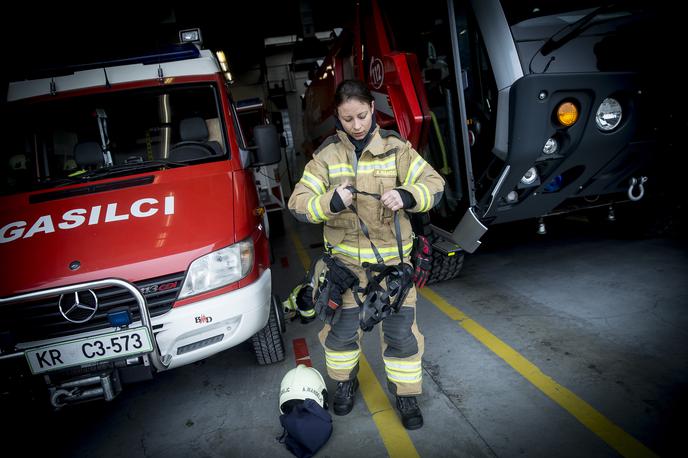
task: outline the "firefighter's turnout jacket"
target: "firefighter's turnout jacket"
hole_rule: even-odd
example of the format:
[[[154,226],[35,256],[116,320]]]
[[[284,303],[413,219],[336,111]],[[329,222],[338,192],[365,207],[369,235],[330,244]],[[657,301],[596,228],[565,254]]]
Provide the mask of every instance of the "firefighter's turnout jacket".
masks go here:
[[[376,199],[369,196],[354,194],[354,202],[358,215],[368,228],[370,240],[363,234],[357,215],[348,208],[338,213],[331,212],[330,203],[336,187],[347,179],[357,190],[381,195],[394,188],[408,191],[415,199],[415,206],[399,212],[403,256],[407,261],[413,245],[411,224],[407,212],[427,212],[441,199],[445,180],[396,132],[375,128],[367,144],[357,159],[354,146],[345,132],[339,130],[323,142],[307,165],[289,200],[289,208],[298,220],[311,223],[324,223],[324,242],[334,255],[344,262],[358,274],[362,287],[367,282],[362,262],[377,263],[371,244],[372,240],[386,264],[398,264],[399,258],[393,212]],[[412,395],[421,393],[421,359],[423,351],[423,338],[415,324],[415,288],[411,289],[400,312],[391,315],[383,321],[381,328],[383,333],[383,356],[390,387],[395,394]],[[357,304],[348,290],[343,299],[343,312],[334,329],[326,324],[319,337],[325,349],[328,374],[335,380],[346,381],[356,376],[360,351],[360,337]]]
[[[357,216],[349,208],[337,214],[331,212],[330,202],[337,186],[347,179],[360,191],[381,194],[395,188],[404,189],[414,196],[416,204],[406,212],[427,212],[440,200],[444,187],[444,180],[413,148],[394,131],[383,130],[377,127],[358,160],[355,155],[354,147],[345,132],[340,131],[327,138],[314,154],[313,159],[306,165],[303,176],[296,186],[289,201],[289,207],[298,220],[313,223],[324,223],[324,240],[338,257],[346,257],[359,263],[376,261],[370,242],[361,231]],[[360,217],[368,227],[370,238],[386,262],[398,262],[398,251],[393,220],[393,212],[376,199],[366,196],[354,196],[354,204]],[[410,253],[412,245],[412,232],[408,214],[400,212],[401,238],[405,257]]]

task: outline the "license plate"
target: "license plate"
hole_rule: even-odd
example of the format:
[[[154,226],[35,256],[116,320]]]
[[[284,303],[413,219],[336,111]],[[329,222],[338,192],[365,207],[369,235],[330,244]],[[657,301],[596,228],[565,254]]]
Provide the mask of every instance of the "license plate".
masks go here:
[[[76,340],[58,343],[25,351],[25,355],[33,374],[37,374],[87,364],[91,364],[108,360],[136,355],[152,351],[151,340],[147,328],[140,327]]]

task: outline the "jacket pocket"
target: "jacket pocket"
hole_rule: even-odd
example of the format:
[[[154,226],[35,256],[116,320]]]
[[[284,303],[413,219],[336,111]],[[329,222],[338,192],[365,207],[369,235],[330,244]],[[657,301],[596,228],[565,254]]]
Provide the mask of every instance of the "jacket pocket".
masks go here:
[[[328,243],[332,245],[338,245],[343,241],[347,233],[355,231],[357,221],[358,221],[353,213],[348,210],[325,222],[324,231],[324,236]]]
[[[390,175],[388,171],[382,170],[375,170],[373,173],[374,178],[378,183],[378,191],[381,196],[386,192],[395,188],[397,183],[396,174]],[[388,208],[381,202],[379,202],[380,209],[379,210],[379,220],[384,223],[388,223],[393,216],[392,210]]]
[[[333,246],[338,245],[344,240],[346,233],[346,229],[339,227],[334,227],[327,225],[325,225],[323,234],[326,242]]]

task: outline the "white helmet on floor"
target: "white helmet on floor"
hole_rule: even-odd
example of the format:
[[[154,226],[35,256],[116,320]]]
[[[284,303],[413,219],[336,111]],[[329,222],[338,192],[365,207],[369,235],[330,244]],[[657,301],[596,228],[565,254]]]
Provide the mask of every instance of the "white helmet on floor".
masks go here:
[[[312,399],[325,409],[327,408],[327,391],[325,383],[320,373],[315,369],[299,363],[297,367],[287,372],[281,382],[279,403],[280,413],[285,413],[285,405],[290,401],[302,401],[306,399]]]

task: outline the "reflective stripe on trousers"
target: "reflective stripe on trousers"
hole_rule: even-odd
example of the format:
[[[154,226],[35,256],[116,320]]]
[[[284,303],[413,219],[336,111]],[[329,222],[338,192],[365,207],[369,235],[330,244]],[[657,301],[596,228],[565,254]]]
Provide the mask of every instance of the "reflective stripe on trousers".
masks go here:
[[[379,328],[382,352],[386,376],[391,385],[390,389],[396,394],[404,396],[417,395],[422,392],[422,356],[424,352],[424,337],[419,331],[415,318],[416,291],[414,286],[409,292],[403,308],[408,319],[387,319],[375,326]],[[360,329],[358,313],[351,309],[359,310],[351,292],[347,291],[343,296],[343,306],[345,310],[349,309],[349,313],[342,313],[339,321],[332,327],[326,324],[319,334],[319,339],[325,350],[326,367],[329,377],[336,381],[346,381],[355,377],[358,371],[358,363],[360,355],[360,340],[363,333]],[[351,261],[345,261],[347,266],[359,275],[359,279],[365,286],[365,270]],[[413,354],[409,354],[409,348],[412,348]],[[383,333],[383,323],[385,328]]]

